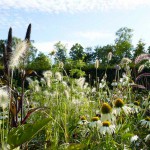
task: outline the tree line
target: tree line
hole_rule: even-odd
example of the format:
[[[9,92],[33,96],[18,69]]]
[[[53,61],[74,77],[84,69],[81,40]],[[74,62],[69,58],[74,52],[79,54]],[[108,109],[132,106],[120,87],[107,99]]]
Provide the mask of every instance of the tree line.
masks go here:
[[[97,60],[99,61],[102,67],[105,67],[108,63],[108,61],[107,56],[110,51],[113,55],[113,59],[109,62],[109,66],[113,66],[121,61],[122,58],[126,57],[130,59],[134,59],[139,55],[143,53],[150,53],[150,45],[146,50],[145,47],[145,43],[140,39],[137,44],[136,47],[133,46],[132,41],[133,33],[133,29],[128,28],[126,27],[125,27],[121,28],[115,33],[116,37],[115,41],[113,45],[109,44],[108,44],[104,46],[97,46],[93,48],[91,47],[84,48],[81,44],[77,43],[74,44],[71,48],[69,52],[69,57],[67,54],[68,49],[67,51],[66,45],[60,42],[62,41],[57,42],[54,46],[55,47],[54,51],[50,52],[49,55],[45,55],[45,54],[41,52],[36,56],[37,55],[37,51],[36,47],[34,47],[32,43],[30,45],[27,62],[26,64],[26,68],[36,70],[47,70],[52,68],[52,64],[53,66],[59,66],[61,63],[65,67],[73,68],[72,69],[70,73],[73,74],[80,71],[79,76],[81,76],[85,74],[81,71],[85,66],[89,66],[94,64],[96,59]],[[3,57],[2,50],[2,46],[6,41],[4,40],[0,40],[0,63],[2,67],[2,61]],[[12,46],[13,44],[13,48],[15,48],[15,44],[21,39],[15,38],[14,36]],[[52,63],[52,59],[54,59],[54,62]]]

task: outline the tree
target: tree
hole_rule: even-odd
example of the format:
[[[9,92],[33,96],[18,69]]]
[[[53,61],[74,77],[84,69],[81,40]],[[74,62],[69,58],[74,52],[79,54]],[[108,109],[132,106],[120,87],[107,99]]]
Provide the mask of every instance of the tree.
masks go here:
[[[140,54],[145,53],[145,43],[143,43],[141,39],[140,39],[134,51],[134,58],[135,58],[140,55]]]
[[[66,58],[67,56],[66,55],[67,49],[65,45],[63,45],[60,41],[58,42],[54,45],[56,50],[55,59],[56,62],[60,61],[64,63],[66,62]]]
[[[133,51],[132,39],[133,33],[132,35],[133,30],[129,28],[125,27],[121,28],[116,32],[117,39],[116,37],[115,41],[115,46],[116,52],[115,50],[116,57],[118,62],[124,57],[132,58],[132,49]]]
[[[71,49],[69,54],[70,54],[71,59],[76,61],[81,60],[83,60],[85,56],[84,49],[79,43],[75,43],[77,44],[73,45]]]
[[[41,71],[42,70],[49,70],[51,67],[51,62],[48,56],[47,56],[43,53],[39,53],[37,57],[34,59],[36,60],[34,60],[28,65],[28,69],[37,70]]]
[[[106,65],[108,61],[107,57],[109,52],[115,53],[114,52],[114,46],[112,45],[107,45],[102,47],[100,46],[95,47],[94,51],[95,61],[96,59],[101,60],[103,65]]]
[[[150,54],[150,45],[147,50],[147,53]]]
[[[92,62],[93,62],[94,56],[94,54],[92,50],[92,47],[87,47],[85,50],[85,58],[84,59],[87,64],[88,64]]]

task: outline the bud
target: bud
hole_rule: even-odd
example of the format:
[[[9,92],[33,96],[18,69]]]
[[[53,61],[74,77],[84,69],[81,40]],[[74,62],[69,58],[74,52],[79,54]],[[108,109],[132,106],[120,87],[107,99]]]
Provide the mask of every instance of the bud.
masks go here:
[[[107,58],[109,62],[112,58],[112,52],[109,52]]]
[[[64,67],[64,63],[62,62],[59,63],[59,68],[63,68]]]
[[[118,65],[116,65],[115,68],[116,70],[120,70],[122,68]]]
[[[95,64],[95,65],[96,70],[99,66],[99,61],[100,60],[96,59]]]

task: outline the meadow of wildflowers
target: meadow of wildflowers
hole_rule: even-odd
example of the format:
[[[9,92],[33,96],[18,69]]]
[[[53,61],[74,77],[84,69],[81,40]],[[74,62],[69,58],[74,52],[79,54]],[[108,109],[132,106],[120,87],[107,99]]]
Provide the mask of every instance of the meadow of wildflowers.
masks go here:
[[[58,68],[53,69],[44,71],[41,76],[37,74],[32,70],[27,70],[23,67],[25,59],[25,54],[28,48],[30,37],[30,30],[31,26],[29,26],[25,40],[17,44],[15,49],[12,53],[5,50],[4,55],[6,58],[6,62],[4,62],[4,76],[6,80],[5,84],[1,79],[0,90],[0,106],[1,110],[0,121],[0,134],[1,140],[0,145],[2,149],[27,149],[32,150],[36,149],[57,150],[75,150],[79,149],[90,150],[141,150],[139,149],[148,150],[150,147],[150,91],[141,85],[137,84],[140,77],[138,77],[134,81],[131,72],[130,63],[134,61],[136,65],[143,59],[149,60],[150,58],[149,54],[143,54],[139,56],[134,60],[130,60],[129,58],[123,58],[120,63],[116,67],[116,77],[109,87],[107,81],[107,71],[102,78],[98,80],[97,70],[99,66],[99,60],[96,60],[95,65],[95,69],[96,77],[95,84],[89,84],[83,76],[77,79],[70,77],[67,73],[63,74],[65,69],[63,64],[61,61]],[[16,87],[14,80],[14,74],[15,70],[19,70],[21,81],[21,87]],[[108,53],[108,63],[112,58],[112,53]],[[122,75],[120,72],[121,68],[123,71]],[[139,72],[142,70],[139,67]],[[36,75],[32,76],[33,72]],[[25,82],[28,85],[25,87]],[[149,74],[144,75],[149,76]]]

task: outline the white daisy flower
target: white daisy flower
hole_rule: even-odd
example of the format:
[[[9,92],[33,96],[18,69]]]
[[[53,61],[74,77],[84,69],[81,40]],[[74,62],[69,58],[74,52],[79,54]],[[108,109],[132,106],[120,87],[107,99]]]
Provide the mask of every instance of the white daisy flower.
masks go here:
[[[114,121],[115,119],[113,113],[112,115],[112,110],[111,106],[107,103],[103,103],[102,105],[101,112],[101,121],[106,121],[106,120],[110,121]]]
[[[138,140],[139,137],[137,135],[133,135],[135,136],[132,136],[130,142],[131,140],[131,144],[132,143]]]
[[[121,114],[121,112],[124,112],[127,116],[130,112],[131,114],[132,109],[126,105],[124,105],[124,103],[122,99],[116,99],[116,101],[114,103],[113,114],[117,115],[116,116]]]
[[[99,128],[102,124],[100,120],[99,121],[99,117],[93,117],[91,122],[89,123],[89,127],[92,128]]]
[[[103,135],[107,134],[111,135],[111,134],[115,133],[115,129],[116,129],[115,125],[111,125],[109,121],[104,121],[102,124],[101,128],[100,126],[100,133]]]
[[[150,117],[147,116],[145,119],[141,120],[141,125],[147,127],[145,128],[149,128],[150,130]]]
[[[84,117],[83,115],[78,123],[78,125],[87,125],[88,124],[88,120],[87,122],[85,115]]]
[[[141,109],[140,104],[138,101],[134,101],[134,103],[132,104],[130,104],[132,108],[132,112],[135,113],[139,113]]]

